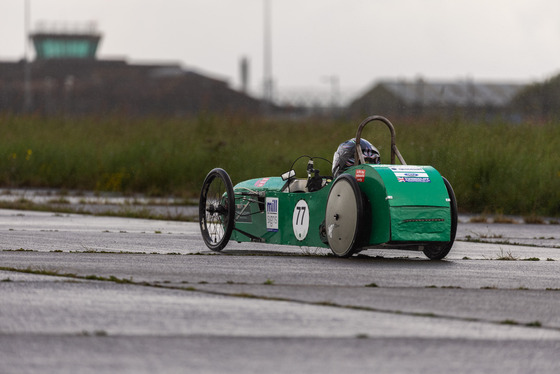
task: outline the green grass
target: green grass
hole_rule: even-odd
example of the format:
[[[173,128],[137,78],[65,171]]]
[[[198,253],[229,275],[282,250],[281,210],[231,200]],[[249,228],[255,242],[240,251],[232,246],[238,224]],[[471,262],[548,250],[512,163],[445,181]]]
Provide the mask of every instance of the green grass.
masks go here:
[[[196,199],[205,175],[214,167],[222,167],[229,173],[234,183],[251,178],[279,175],[288,170],[295,159],[304,154],[331,159],[339,143],[354,136],[358,123],[347,121],[300,121],[248,119],[240,117],[203,117],[192,119],[127,119],[123,118],[45,119],[38,117],[0,116],[0,186],[6,188],[33,187],[142,193],[152,196],[171,195]],[[560,124],[494,124],[436,121],[394,123],[397,133],[397,144],[407,163],[433,166],[449,179],[454,188],[461,212],[519,214],[527,217],[560,215],[560,168],[557,157],[560,146]],[[385,162],[389,162],[389,133],[382,125],[374,123],[365,128],[363,136],[378,146]],[[330,173],[331,164],[317,159],[315,166],[325,175]],[[295,164],[298,175],[305,176],[306,159]]]

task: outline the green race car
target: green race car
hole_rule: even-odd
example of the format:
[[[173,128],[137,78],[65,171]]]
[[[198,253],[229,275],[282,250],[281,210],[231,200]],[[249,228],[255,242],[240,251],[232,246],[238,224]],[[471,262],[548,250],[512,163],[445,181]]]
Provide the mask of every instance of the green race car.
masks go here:
[[[451,184],[432,166],[407,165],[396,146],[394,126],[385,118],[380,116],[370,116],[359,125],[355,140],[355,144],[361,144],[361,133],[366,124],[377,120],[385,123],[391,132],[391,164],[372,164],[366,163],[361,147],[356,145],[353,164],[334,178],[321,176],[313,167],[313,158],[309,157],[307,179],[296,178],[293,169],[281,176],[251,179],[233,186],[230,177],[223,169],[217,168],[210,171],[203,184],[199,205],[199,221],[203,239],[209,248],[216,251],[222,250],[230,239],[240,242],[252,242],[314,247],[329,247],[336,256],[347,257],[369,248],[385,248],[422,251],[428,258],[436,260],[444,258],[449,252],[454,242],[457,228],[457,204]],[[395,163],[397,157],[400,164]]]

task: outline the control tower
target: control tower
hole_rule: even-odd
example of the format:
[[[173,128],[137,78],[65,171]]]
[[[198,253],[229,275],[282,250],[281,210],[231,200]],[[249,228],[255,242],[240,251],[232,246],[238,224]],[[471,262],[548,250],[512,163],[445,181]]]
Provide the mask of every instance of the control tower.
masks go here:
[[[93,25],[89,24],[85,27],[70,29],[60,29],[52,28],[48,30],[44,28],[30,35],[31,36],[36,53],[37,60],[68,59],[75,59],[88,60],[95,59],[98,46],[101,39],[101,34],[97,33]]]

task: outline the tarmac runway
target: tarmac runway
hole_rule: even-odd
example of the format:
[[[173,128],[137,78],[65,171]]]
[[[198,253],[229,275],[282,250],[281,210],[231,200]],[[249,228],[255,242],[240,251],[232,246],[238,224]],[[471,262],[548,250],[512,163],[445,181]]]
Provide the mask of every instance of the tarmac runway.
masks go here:
[[[306,373],[375,372],[398,373],[425,372],[560,373],[560,230],[558,225],[484,224],[460,223],[456,243],[445,261],[430,261],[418,252],[367,250],[349,259],[333,258],[326,249],[230,243],[221,254],[206,250],[196,223],[190,223],[0,209],[0,373],[186,373]]]

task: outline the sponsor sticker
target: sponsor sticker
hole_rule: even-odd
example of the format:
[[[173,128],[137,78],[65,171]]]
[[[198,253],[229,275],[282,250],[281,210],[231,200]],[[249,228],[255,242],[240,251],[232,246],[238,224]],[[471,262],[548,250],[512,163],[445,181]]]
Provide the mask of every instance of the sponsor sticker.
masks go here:
[[[423,168],[419,166],[403,165],[393,165],[388,168],[394,172],[424,172],[424,170]]]
[[[389,167],[393,172],[397,178],[398,182],[403,182],[426,183],[431,183],[430,179],[428,175],[423,168],[418,166],[413,166],[404,165],[400,166],[395,166]]]
[[[271,198],[267,197],[265,201],[266,209],[266,221],[267,231],[274,231],[274,232],[278,231],[278,221],[279,205],[278,198]]]
[[[406,172],[408,173],[399,172],[395,172],[395,175],[398,177],[428,177],[428,174],[426,173],[414,173]]]
[[[266,178],[262,178],[258,180],[257,181],[256,183],[255,181],[255,187],[262,187],[266,184],[269,179],[268,177]]]
[[[429,178],[420,178],[412,177],[414,178],[406,177],[404,178],[398,178],[399,182],[405,182],[424,183],[429,183],[431,182]]]
[[[355,173],[355,177],[358,182],[364,182],[365,180],[365,176],[366,172],[365,169],[356,169]]]

